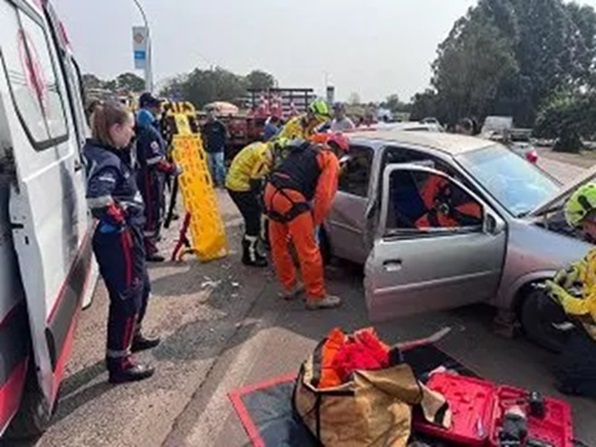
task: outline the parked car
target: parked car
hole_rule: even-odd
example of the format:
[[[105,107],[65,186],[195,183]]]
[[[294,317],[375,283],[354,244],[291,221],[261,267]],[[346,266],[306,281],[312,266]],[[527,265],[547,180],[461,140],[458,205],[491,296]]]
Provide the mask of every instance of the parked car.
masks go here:
[[[365,286],[366,302],[371,320],[379,321],[421,312],[441,310],[483,301],[501,309],[514,311],[530,338],[555,350],[561,343],[559,330],[553,324],[552,317],[541,311],[544,299],[534,286],[553,276],[557,270],[584,256],[593,247],[567,227],[562,214],[562,203],[565,196],[587,178],[562,189],[558,181],[500,144],[482,139],[443,133],[382,130],[351,134],[350,158],[340,181],[338,193],[322,233],[322,247],[327,256],[331,255],[365,265]],[[432,211],[452,218],[460,205],[475,206],[482,211],[477,220],[454,226],[421,226],[415,224],[428,211],[420,200],[422,186],[437,181],[445,183],[451,194],[436,201]],[[592,178],[596,172],[595,168],[588,173]]]

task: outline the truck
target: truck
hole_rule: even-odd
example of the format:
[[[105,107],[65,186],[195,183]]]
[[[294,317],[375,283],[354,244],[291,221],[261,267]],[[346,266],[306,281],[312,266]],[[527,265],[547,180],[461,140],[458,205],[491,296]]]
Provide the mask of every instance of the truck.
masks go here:
[[[71,351],[77,322],[83,303],[90,300],[97,278],[97,268],[93,259],[91,242],[93,223],[86,204],[84,161],[80,151],[88,134],[80,72],[71,50],[65,28],[48,0],[0,0],[0,435],[21,438],[37,437],[47,428],[58,399],[59,390]]]
[[[244,112],[237,115],[221,116],[221,120],[228,128],[230,137],[226,151],[226,159],[230,162],[240,150],[251,143],[261,140],[265,124],[269,117],[275,115],[285,121],[292,116],[305,112],[308,104],[316,98],[313,88],[273,88],[266,90],[249,90],[247,96],[238,100],[243,106]],[[204,122],[205,114],[199,114],[199,121]]]

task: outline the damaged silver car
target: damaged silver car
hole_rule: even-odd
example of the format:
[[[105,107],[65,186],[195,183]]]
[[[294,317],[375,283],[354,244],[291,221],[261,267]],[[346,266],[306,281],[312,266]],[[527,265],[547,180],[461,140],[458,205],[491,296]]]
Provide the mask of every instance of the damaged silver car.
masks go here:
[[[576,187],[594,177],[595,169],[565,188],[546,173],[501,145],[491,141],[451,134],[390,131],[352,133],[350,155],[340,180],[339,191],[324,228],[322,246],[327,256],[334,256],[365,265],[365,287],[366,301],[371,321],[381,321],[416,313],[448,309],[477,302],[486,302],[502,310],[514,313],[531,339],[548,348],[557,349],[561,341],[559,329],[543,305],[544,297],[534,286],[553,276],[557,270],[584,256],[593,247],[565,225],[562,209],[564,200]],[[430,203],[422,199],[428,184],[439,184],[448,192]],[[473,219],[461,219],[461,207],[478,210]],[[435,219],[425,219],[432,212]]]

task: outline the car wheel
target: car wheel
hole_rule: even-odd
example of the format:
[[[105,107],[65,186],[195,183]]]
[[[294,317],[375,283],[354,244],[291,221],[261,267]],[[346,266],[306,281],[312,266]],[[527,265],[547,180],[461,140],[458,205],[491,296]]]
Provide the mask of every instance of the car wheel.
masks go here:
[[[562,308],[547,297],[543,291],[532,289],[526,296],[522,304],[520,318],[523,329],[528,339],[540,346],[552,352],[558,353],[562,351],[567,341],[568,332],[560,329],[556,326],[568,321]]]

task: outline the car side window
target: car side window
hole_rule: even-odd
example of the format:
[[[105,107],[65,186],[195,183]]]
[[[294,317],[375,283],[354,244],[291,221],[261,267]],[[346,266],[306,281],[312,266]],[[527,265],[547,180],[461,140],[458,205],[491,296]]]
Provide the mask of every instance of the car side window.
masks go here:
[[[455,182],[444,176],[424,171],[408,170],[396,170],[391,173],[389,185],[386,230],[386,235],[393,235],[412,232],[433,233],[442,230],[451,232],[459,230],[481,230],[483,222],[483,206]]]
[[[373,149],[361,146],[351,146],[347,160],[342,165],[339,181],[339,191],[361,197],[368,197],[368,189],[373,157]]]

